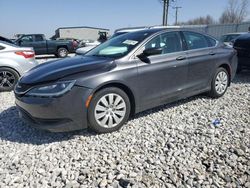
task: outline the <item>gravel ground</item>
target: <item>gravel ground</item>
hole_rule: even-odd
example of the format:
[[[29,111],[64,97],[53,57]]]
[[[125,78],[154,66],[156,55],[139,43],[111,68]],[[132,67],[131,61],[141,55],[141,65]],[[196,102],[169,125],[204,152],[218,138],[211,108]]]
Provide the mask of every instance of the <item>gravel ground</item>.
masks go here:
[[[201,96],[194,97],[172,104],[159,107],[139,114],[131,120],[118,132],[99,135],[85,131],[81,131],[70,133],[52,133],[36,130],[20,120],[15,106],[13,93],[0,93],[0,183],[0,187],[96,187],[186,187],[250,187],[250,72],[239,74],[224,97],[216,100]],[[219,118],[220,123],[214,126],[212,121]]]

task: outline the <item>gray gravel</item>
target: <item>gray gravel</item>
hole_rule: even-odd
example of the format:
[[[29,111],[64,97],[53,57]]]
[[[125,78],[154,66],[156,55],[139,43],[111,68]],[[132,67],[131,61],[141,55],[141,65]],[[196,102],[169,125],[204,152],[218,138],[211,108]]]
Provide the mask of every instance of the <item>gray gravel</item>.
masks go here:
[[[141,113],[131,120],[118,132],[99,135],[85,131],[81,131],[70,133],[52,133],[36,130],[20,120],[15,106],[13,93],[0,93],[0,187],[111,187],[183,187],[187,188],[196,187],[250,187],[250,72],[245,72],[238,76],[224,97],[214,100],[202,95]],[[215,119],[219,119],[221,124],[215,125],[211,124]]]

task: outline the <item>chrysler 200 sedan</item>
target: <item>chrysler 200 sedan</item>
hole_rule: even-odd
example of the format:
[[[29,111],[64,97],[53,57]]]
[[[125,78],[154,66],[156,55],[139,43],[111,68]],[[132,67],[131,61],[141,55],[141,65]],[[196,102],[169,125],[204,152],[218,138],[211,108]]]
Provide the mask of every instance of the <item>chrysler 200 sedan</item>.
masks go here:
[[[226,91],[235,75],[237,64],[237,55],[235,50],[227,47],[210,36],[190,31],[169,31],[162,29],[148,29],[141,31],[133,32],[116,37],[102,44],[89,52],[85,55],[42,64],[31,70],[22,77],[15,88],[16,104],[22,117],[32,123],[35,127],[55,132],[69,131],[89,128],[99,133],[105,133],[118,130],[133,114],[167,103],[202,93],[206,93],[215,98],[221,97]]]

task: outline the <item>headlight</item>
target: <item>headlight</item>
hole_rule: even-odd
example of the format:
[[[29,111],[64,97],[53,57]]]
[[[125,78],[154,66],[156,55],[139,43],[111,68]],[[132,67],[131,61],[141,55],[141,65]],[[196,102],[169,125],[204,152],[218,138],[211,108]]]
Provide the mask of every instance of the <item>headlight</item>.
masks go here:
[[[74,81],[65,81],[57,82],[53,84],[41,86],[33,88],[26,93],[25,95],[28,96],[47,97],[58,97],[62,95],[71,90],[75,83],[75,79]]]

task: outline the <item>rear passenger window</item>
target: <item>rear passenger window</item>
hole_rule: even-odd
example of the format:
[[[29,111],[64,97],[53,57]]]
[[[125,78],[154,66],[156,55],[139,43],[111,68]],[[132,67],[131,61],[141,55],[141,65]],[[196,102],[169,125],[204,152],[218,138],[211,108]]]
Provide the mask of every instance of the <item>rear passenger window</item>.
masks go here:
[[[181,42],[180,38],[177,32],[170,32],[166,33],[159,35],[154,38],[149,42],[145,45],[145,49],[154,48],[162,48],[162,54],[164,54],[176,52],[182,51]]]
[[[207,42],[206,36],[203,35],[198,33],[188,32],[184,32],[183,31],[184,35],[187,45],[188,49],[191,50],[203,48],[209,47],[208,40]]]
[[[35,40],[36,42],[43,41],[43,37],[39,35],[35,35]]]

